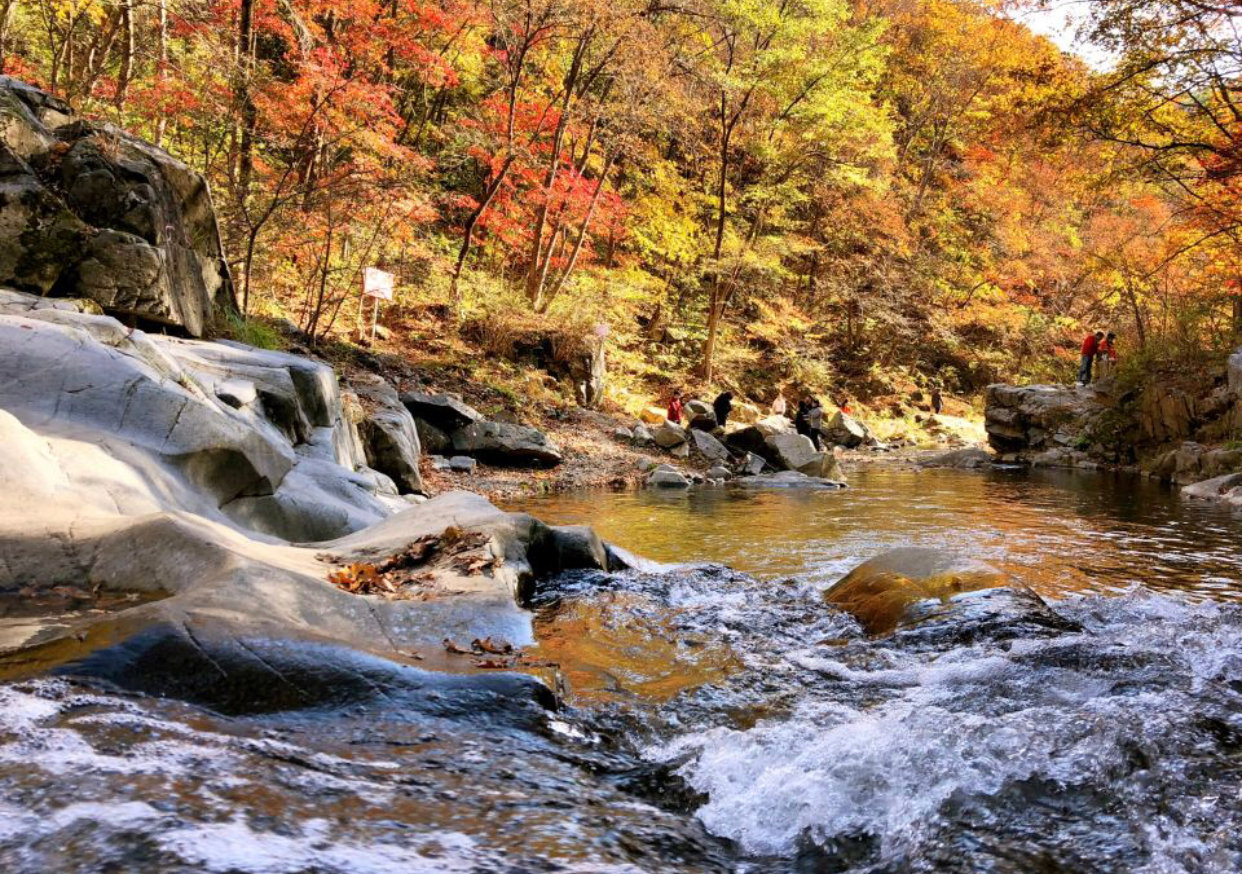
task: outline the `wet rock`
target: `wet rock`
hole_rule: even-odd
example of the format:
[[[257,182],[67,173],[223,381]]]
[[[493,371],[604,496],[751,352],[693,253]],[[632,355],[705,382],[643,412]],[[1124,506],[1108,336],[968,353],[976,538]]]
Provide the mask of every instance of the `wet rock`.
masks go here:
[[[368,466],[392,479],[403,494],[417,494],[425,491],[419,470],[420,444],[414,419],[401,401],[396,391],[388,382],[378,375],[358,375],[352,382],[353,389],[369,408],[359,427]]]
[[[919,465],[923,467],[937,467],[974,470],[991,466],[994,462],[994,456],[985,449],[978,447],[966,447],[919,460]]]
[[[674,469],[661,467],[653,471],[647,482],[648,486],[662,488],[688,488],[691,484],[690,480],[682,473]]]
[[[728,449],[717,439],[711,434],[706,431],[691,429],[691,442],[696,453],[709,460],[716,461],[722,461],[731,457]]]
[[[421,392],[407,392],[399,398],[415,420],[424,422],[444,433],[449,434],[473,424],[481,423],[485,420],[482,415],[459,399],[448,395],[438,395]]]
[[[1232,473],[1183,487],[1181,491],[1182,496],[1189,499],[1203,500],[1220,502],[1228,505],[1242,507],[1242,473]]]
[[[472,424],[455,432],[452,436],[454,450],[460,454],[473,456],[483,461],[500,466],[518,467],[531,466],[554,466],[560,463],[562,458],[559,448],[540,431],[533,427],[493,422],[482,422]]]
[[[915,625],[946,616],[985,600],[987,611],[1019,618],[1034,613],[1051,617],[1051,611],[1033,591],[1020,587],[991,565],[941,550],[909,547],[891,550],[861,564],[824,593],[825,602],[853,615],[869,634],[887,634],[901,627]]]
[[[686,431],[680,426],[668,420],[664,420],[653,432],[653,438],[656,444],[665,449],[670,449],[685,443],[688,439]]]
[[[78,119],[66,103],[9,77],[0,77],[0,163],[5,180],[0,189],[0,283],[25,291],[93,299],[109,313],[128,315],[178,328],[199,337],[212,325],[215,309],[233,309],[232,287],[222,252],[215,214],[205,179],[165,152],[111,125]]]
[[[817,477],[812,477],[797,471],[781,471],[776,474],[744,476],[739,478],[735,481],[740,485],[756,488],[791,488],[815,490],[833,490],[845,488],[844,483]]]

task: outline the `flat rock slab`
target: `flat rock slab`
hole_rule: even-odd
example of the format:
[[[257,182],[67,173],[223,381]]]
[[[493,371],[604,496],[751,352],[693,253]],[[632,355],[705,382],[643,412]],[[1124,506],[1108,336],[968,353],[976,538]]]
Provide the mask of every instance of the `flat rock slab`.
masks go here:
[[[498,466],[519,467],[551,467],[561,463],[562,457],[559,448],[540,431],[532,427],[495,422],[478,422],[456,431],[452,436],[453,448],[458,454],[467,455]]]
[[[783,471],[775,474],[744,476],[734,481],[739,485],[751,488],[787,488],[821,490],[835,490],[847,488],[845,483],[810,476],[794,471]]]

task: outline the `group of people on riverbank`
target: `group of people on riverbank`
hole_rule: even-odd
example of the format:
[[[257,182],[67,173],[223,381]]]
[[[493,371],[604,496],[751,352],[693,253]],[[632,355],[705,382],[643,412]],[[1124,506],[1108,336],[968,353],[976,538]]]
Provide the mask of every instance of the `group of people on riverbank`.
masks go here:
[[[1115,370],[1118,355],[1115,346],[1116,335],[1112,332],[1097,331],[1084,337],[1081,349],[1081,356],[1077,382],[1081,386],[1092,384],[1093,378],[1097,381],[1111,376]]]

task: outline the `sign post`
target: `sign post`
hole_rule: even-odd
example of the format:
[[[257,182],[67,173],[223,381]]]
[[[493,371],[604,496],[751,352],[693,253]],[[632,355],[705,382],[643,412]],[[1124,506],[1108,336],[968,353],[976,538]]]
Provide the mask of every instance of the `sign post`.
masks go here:
[[[360,300],[360,336],[362,332],[362,302],[367,297],[372,298],[374,303],[371,330],[371,340],[374,342],[381,300],[389,301],[393,299],[394,277],[391,273],[372,267],[366,267],[363,272],[363,285],[362,294],[363,300]]]

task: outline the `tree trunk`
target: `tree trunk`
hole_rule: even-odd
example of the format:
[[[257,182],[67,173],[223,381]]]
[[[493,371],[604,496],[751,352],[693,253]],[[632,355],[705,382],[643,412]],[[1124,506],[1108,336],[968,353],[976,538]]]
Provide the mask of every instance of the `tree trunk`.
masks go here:
[[[133,74],[135,43],[135,27],[132,0],[122,0],[120,12],[122,33],[121,62],[117,86],[115,105],[120,113],[124,111],[130,84]]]
[[[1233,296],[1232,309],[1232,324],[1234,335],[1236,339],[1242,340],[1242,292]]]
[[[241,114],[241,128],[239,136],[238,179],[239,202],[244,209],[249,192],[253,170],[254,135],[257,123],[257,111],[250,92],[253,63],[252,45],[253,41],[253,0],[240,0],[237,52],[238,70],[237,98]]]
[[[168,58],[167,37],[167,0],[159,0],[157,15],[157,61],[156,80],[163,100],[163,86],[166,82]],[[166,131],[167,117],[165,112],[161,111],[155,128],[154,141],[156,146],[162,147],[164,137]]]
[[[459,284],[464,265],[470,249],[474,230],[479,220],[497,193],[508,173],[516,156],[509,154],[493,180],[489,183],[478,206],[468,219],[464,229],[463,238],[450,286],[450,294],[456,315],[460,319],[463,302]]]

